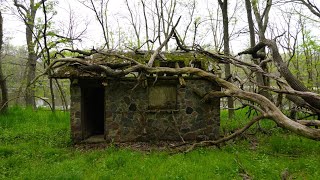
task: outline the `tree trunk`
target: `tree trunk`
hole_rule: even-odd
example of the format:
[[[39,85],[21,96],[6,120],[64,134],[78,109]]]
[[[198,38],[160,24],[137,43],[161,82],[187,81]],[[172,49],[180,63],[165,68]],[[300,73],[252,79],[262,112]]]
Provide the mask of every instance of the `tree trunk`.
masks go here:
[[[264,15],[260,14],[258,6],[257,1],[252,1],[251,5],[249,0],[246,0],[246,7],[247,11],[248,19],[250,18],[248,14],[250,10],[251,19],[252,19],[252,15],[251,10],[253,10],[256,20],[258,26],[258,30],[259,40],[265,39],[265,35],[266,29],[268,24],[269,16],[268,17],[271,8],[272,2],[272,0],[268,0],[266,6],[264,10]],[[260,73],[257,73],[256,80],[258,85],[265,86],[270,86],[269,78]],[[261,61],[265,60],[265,55],[266,53],[265,48],[261,48],[259,54],[253,54],[254,62],[255,64],[259,65]],[[262,88],[258,87],[259,94],[260,94],[266,97],[271,100],[272,98],[269,92]],[[265,64],[260,67],[266,72],[269,72],[268,67],[266,62]],[[250,38],[252,35],[252,30],[254,33],[254,26],[253,23],[251,28],[249,25],[250,31]],[[255,47],[254,46],[251,41],[251,47]],[[249,22],[248,20],[249,24],[250,26],[250,20]]]
[[[246,9],[247,13],[248,24],[250,39],[250,46],[253,47],[255,46],[255,37],[254,24],[252,15],[252,11],[251,11],[252,9],[250,0],[245,0]]]
[[[224,54],[225,56],[229,56],[230,55],[229,38],[229,29],[228,24],[229,26],[228,15],[228,2],[229,1],[225,0],[222,2],[222,0],[219,0],[219,4],[222,11],[223,21],[223,27],[224,37],[223,35],[224,43]],[[228,111],[229,119],[235,118],[234,117],[234,101],[232,97],[228,97]],[[225,67],[225,77],[230,79],[231,82],[232,80],[232,78],[230,78],[231,74],[231,69],[230,64],[226,64]]]
[[[8,103],[7,105],[8,97],[8,91],[6,83],[6,79],[3,74],[2,67],[2,56],[3,38],[3,20],[1,10],[0,13],[0,80],[1,98],[1,112],[3,112],[7,110],[8,108]]]
[[[55,102],[55,98],[53,86],[53,81],[51,77],[49,80],[50,93],[51,95],[52,111],[55,111],[55,105],[56,107]]]
[[[35,78],[36,66],[37,55],[36,54],[34,51],[34,47],[35,47],[32,36],[32,31],[30,25],[26,25],[30,27],[26,27],[26,35],[28,50],[28,54],[27,67],[26,65],[27,71],[27,78],[26,84],[27,82],[26,96],[25,101],[26,99],[26,105],[34,108],[36,107],[35,100],[35,87],[34,85],[28,86],[33,79]]]
[[[35,86],[33,85],[29,86],[31,81],[35,78],[36,68],[37,59],[37,55],[35,51],[35,43],[33,37],[33,31],[34,29],[36,12],[39,7],[35,7],[38,5],[34,4],[34,0],[30,0],[30,6],[24,17],[25,18],[24,20],[26,28],[26,37],[28,52],[28,57],[26,69],[27,74],[26,81],[27,85],[26,92],[25,97],[26,95],[25,101],[26,99],[26,106],[30,106],[34,108],[36,108],[35,99]],[[15,3],[17,3],[16,0]],[[17,8],[19,8],[18,5]]]

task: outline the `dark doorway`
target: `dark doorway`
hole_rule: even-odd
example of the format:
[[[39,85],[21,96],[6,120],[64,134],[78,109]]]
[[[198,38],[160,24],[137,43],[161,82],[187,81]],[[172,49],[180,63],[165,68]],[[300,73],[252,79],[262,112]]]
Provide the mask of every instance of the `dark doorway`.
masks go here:
[[[82,108],[82,121],[83,127],[82,129],[84,138],[87,138],[91,136],[98,135],[103,135],[104,133],[104,87],[96,86],[82,86],[81,90],[82,100]]]

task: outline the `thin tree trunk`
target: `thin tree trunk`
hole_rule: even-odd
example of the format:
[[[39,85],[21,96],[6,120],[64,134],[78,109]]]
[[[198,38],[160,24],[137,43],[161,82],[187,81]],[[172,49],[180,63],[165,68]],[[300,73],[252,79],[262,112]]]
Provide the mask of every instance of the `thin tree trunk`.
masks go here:
[[[55,97],[53,87],[53,82],[51,77],[49,80],[50,93],[51,95],[52,110],[55,111]]]
[[[149,38],[148,29],[148,24],[146,10],[146,6],[144,0],[141,0],[141,1],[143,8],[143,12],[145,23],[146,38],[147,48],[149,52],[150,50]],[[138,48],[140,48],[139,46]]]
[[[228,15],[228,2],[229,1],[225,0],[222,2],[222,0],[219,0],[219,4],[222,11],[223,21],[223,27],[224,37],[223,35],[224,41],[224,54],[225,56],[229,56],[230,55],[229,38],[229,29],[228,24],[229,26]],[[229,119],[235,118],[234,117],[234,101],[232,97],[228,97],[228,111]],[[230,78],[231,74],[231,69],[230,64],[226,64],[225,67],[225,77],[230,79],[231,82],[232,80],[232,78]]]
[[[250,46],[253,47],[255,46],[255,39],[254,24],[252,16],[252,11],[251,11],[252,9],[250,0],[245,0],[246,9],[247,13],[248,25],[249,29],[250,41]]]
[[[256,20],[258,26],[258,30],[259,40],[265,39],[265,34],[269,19],[269,13],[271,8],[272,2],[272,0],[268,0],[266,4],[266,6],[264,10],[263,15],[260,14],[258,6],[257,1],[252,1],[250,6],[248,3],[251,1],[246,0],[247,15],[249,15],[248,12],[249,11],[253,10]],[[269,78],[265,76],[260,73],[257,73],[256,80],[258,85],[265,86],[270,86],[270,82]],[[262,55],[253,54],[254,62],[254,63],[258,65],[262,61],[266,58],[265,57],[266,52],[265,48],[261,48],[259,53]],[[266,97],[272,101],[272,97],[269,92],[262,88],[258,87],[259,94],[260,94]],[[265,64],[260,67],[266,72],[270,71],[268,69],[267,63],[263,63]],[[254,47],[254,45],[251,44],[251,47]],[[251,18],[252,20],[252,16],[251,14]]]
[[[46,52],[46,58],[43,54],[44,60],[45,58],[48,66],[49,66],[51,62],[49,48],[48,49],[47,39],[47,35],[46,37],[47,31],[47,27],[48,21],[46,8],[45,1],[42,1],[43,11],[43,12],[45,19],[43,32],[43,36],[44,44]],[[51,79],[50,77],[49,82],[51,98],[52,107],[52,111],[55,111],[55,97],[54,93],[52,77]],[[49,73],[49,78],[51,74],[51,70]]]
[[[58,80],[56,78],[55,80],[56,84],[60,93],[61,99],[64,106],[64,109],[67,110],[68,110],[68,106],[65,95],[61,86]]]
[[[0,13],[0,80],[1,98],[1,107],[4,107],[1,110],[2,113],[8,109],[8,102],[7,104],[8,98],[8,91],[6,83],[6,79],[3,74],[2,67],[2,56],[3,38],[3,20],[1,10]]]

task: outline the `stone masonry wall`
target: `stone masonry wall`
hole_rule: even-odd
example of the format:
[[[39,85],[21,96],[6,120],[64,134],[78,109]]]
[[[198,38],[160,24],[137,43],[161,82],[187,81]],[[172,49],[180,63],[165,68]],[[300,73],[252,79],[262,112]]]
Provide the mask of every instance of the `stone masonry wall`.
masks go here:
[[[81,123],[81,89],[78,83],[76,82],[77,80],[73,81],[71,81],[70,90],[71,97],[70,116],[71,135],[72,140],[75,142],[79,142],[83,139]]]
[[[123,142],[128,141],[146,141],[169,140],[177,141],[186,140],[195,140],[216,139],[219,135],[220,109],[220,101],[218,97],[209,103],[202,102],[200,97],[194,91],[195,88],[199,92],[207,92],[214,89],[219,91],[220,87],[208,81],[196,78],[185,78],[186,84],[185,88],[180,86],[178,79],[168,80],[157,80],[154,85],[155,79],[152,78],[144,83],[144,87],[140,85],[136,87],[137,81],[129,80],[108,80],[105,89],[105,138],[109,141]],[[164,102],[168,104],[160,105]]]

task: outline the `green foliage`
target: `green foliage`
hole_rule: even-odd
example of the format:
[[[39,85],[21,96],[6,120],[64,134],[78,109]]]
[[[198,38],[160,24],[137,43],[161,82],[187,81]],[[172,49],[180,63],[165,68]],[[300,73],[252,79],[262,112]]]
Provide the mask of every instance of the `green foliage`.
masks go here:
[[[7,114],[0,116],[0,179],[20,179],[24,178],[31,179],[241,179],[244,173],[255,179],[279,179],[281,172],[287,169],[291,178],[306,179],[314,179],[320,176],[318,164],[320,143],[299,137],[279,128],[275,128],[273,123],[261,123],[261,127],[267,129],[271,134],[257,133],[253,136],[238,139],[234,142],[230,142],[220,148],[199,148],[187,154],[180,153],[172,155],[167,152],[160,152],[154,151],[146,153],[113,146],[106,148],[85,150],[71,146],[69,134],[69,113],[61,112],[52,113],[44,109],[36,111],[14,107],[9,110]],[[246,110],[236,111],[238,117],[230,122],[223,117],[221,125],[227,129],[234,129],[241,121],[242,125],[247,121]],[[221,116],[225,117],[227,113],[223,111]],[[254,133],[255,126],[252,130]]]
[[[312,35],[310,31],[306,30],[302,31],[304,39],[303,37],[302,43],[297,46],[297,50],[294,57],[291,60],[290,66],[289,67],[291,70],[299,80],[303,81],[303,82],[309,89],[313,89],[314,90],[318,88],[319,88],[319,81],[320,81],[318,68],[319,70],[320,66],[320,42],[317,40],[318,38]]]

